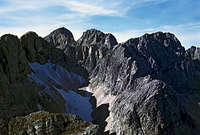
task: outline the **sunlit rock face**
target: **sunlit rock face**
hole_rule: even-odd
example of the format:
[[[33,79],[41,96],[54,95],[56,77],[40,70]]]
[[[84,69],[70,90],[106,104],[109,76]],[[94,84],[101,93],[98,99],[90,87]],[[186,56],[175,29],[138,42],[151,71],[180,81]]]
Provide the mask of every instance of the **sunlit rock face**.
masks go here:
[[[198,135],[200,131],[200,105],[200,64],[198,58],[198,48],[193,47],[186,51],[179,41],[173,34],[159,32],[151,34],[146,34],[140,37],[131,39],[119,45],[112,34],[106,34],[100,31],[92,29],[84,32],[82,36],[78,41],[74,41],[72,33],[64,27],[56,30],[44,39],[40,37],[34,32],[28,32],[19,39],[15,36],[11,35],[5,35],[1,37],[0,42],[0,111],[0,134],[18,134],[22,133],[35,134],[87,134],[98,135],[113,133],[119,135],[180,135],[184,134],[191,135]],[[69,130],[69,127],[81,129],[80,133]],[[43,110],[53,113],[41,112],[35,112]],[[92,122],[100,126],[93,125],[87,122]],[[71,115],[67,114],[74,114],[77,116]]]
[[[102,97],[106,100],[110,96],[114,97],[110,102],[110,114],[108,120],[107,118],[108,123],[106,128],[111,132],[115,132],[119,135],[124,134],[180,134],[184,133],[189,134],[198,134],[199,128],[198,118],[200,114],[198,104],[200,100],[199,90],[200,79],[199,64],[192,60],[185,57],[185,51],[178,40],[173,34],[158,32],[159,33],[147,34],[138,38],[128,40],[127,42],[117,45],[112,51],[99,61],[99,63],[92,72],[89,88],[95,93],[98,93],[97,99],[101,103]]]
[[[186,55],[188,57],[194,60],[200,60],[200,48],[193,46],[187,50]]]
[[[151,34],[146,34],[142,37],[131,39],[124,43],[118,44],[115,42],[111,42],[113,38],[104,38],[104,34],[97,30],[92,29],[84,32],[82,37],[77,42],[77,47],[71,49],[66,49],[65,52],[67,55],[73,52],[73,59],[86,68],[90,75],[90,83],[86,90],[92,92],[96,99],[97,106],[108,104],[109,115],[106,119],[105,129],[111,133],[122,134],[180,134],[183,132],[190,134],[197,134],[199,130],[198,122],[196,119],[199,115],[199,109],[198,105],[199,101],[199,94],[195,95],[199,90],[199,65],[190,58],[186,57],[186,51],[181,45],[178,39],[172,34],[159,32]],[[107,48],[100,53],[99,52],[99,48]],[[196,111],[192,111],[191,107],[197,109]],[[101,122],[96,119],[96,122]]]

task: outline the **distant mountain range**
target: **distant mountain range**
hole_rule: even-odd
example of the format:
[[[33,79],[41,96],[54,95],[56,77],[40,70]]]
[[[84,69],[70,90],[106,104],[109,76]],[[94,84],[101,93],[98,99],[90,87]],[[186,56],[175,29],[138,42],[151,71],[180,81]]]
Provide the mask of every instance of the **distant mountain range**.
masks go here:
[[[0,39],[0,135],[107,135],[190,135],[199,135],[200,131],[200,48],[193,46],[186,51],[177,38],[173,34],[160,32],[150,34],[146,34],[140,37],[130,39],[123,43],[118,43],[115,37],[111,33],[106,34],[98,30],[92,29],[85,31],[79,40],[75,41],[72,33],[67,29],[63,27],[55,30],[44,38],[39,36],[33,32],[29,32],[23,35],[20,39],[16,36],[9,34],[3,35]]]

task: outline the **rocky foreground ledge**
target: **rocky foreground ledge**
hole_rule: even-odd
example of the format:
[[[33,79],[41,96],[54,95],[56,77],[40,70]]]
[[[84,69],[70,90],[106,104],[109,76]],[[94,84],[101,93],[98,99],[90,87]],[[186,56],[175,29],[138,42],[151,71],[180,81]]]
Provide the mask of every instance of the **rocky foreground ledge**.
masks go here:
[[[10,120],[8,125],[9,135],[23,135],[27,134],[34,135],[102,135],[103,133],[99,131],[99,127],[96,125],[91,124],[93,123],[86,122],[77,117],[78,116],[68,114],[48,113],[49,112],[39,111],[41,112],[32,113],[24,117],[17,117]]]
[[[44,38],[40,37],[34,32],[28,32],[19,39],[15,35],[6,34],[0,38],[0,130],[0,135],[22,135],[26,134],[30,135],[67,134],[100,135],[106,134],[129,135],[199,135],[200,131],[200,49],[194,46],[186,51],[177,38],[173,34],[160,32],[150,34],[146,34],[140,37],[131,39],[123,43],[118,43],[115,37],[111,34],[106,34],[100,31],[93,29],[86,31],[78,41],[75,41],[71,32],[65,28],[59,28]],[[81,103],[77,102],[77,98],[80,99]],[[66,113],[76,114],[71,115]]]

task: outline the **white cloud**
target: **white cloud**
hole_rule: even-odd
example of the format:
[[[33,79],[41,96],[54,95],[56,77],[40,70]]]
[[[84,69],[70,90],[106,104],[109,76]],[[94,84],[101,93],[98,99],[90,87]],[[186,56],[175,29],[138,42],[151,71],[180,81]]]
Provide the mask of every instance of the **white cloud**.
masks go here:
[[[119,7],[124,5],[122,5],[117,4],[120,3],[113,0],[99,0],[95,2],[96,1],[90,0],[84,0],[86,1],[80,0],[61,0],[57,1],[53,0],[42,0],[44,1],[38,0],[29,1],[27,0],[7,0],[8,5],[3,7],[1,7],[0,14],[5,13],[16,11],[21,11],[25,10],[30,11],[39,10],[47,7],[54,6],[62,6],[69,10],[82,14],[89,15],[118,15],[122,13],[122,11],[118,12],[120,11],[116,10]]]
[[[130,7],[141,7],[142,5],[149,4],[156,4],[164,2],[169,0],[116,0],[89,0],[61,0],[57,1],[53,0],[27,0],[8,0],[6,1],[7,5],[2,7],[1,6],[0,14],[14,11],[31,10],[39,10],[47,7],[54,6],[62,6],[72,11],[87,15],[108,15],[121,16],[125,14],[127,14],[126,13]]]
[[[6,4],[2,6],[0,4],[0,20],[2,20],[0,23],[0,36],[6,33],[11,33],[16,34],[20,36],[26,31],[34,30],[43,36],[49,33],[43,34],[50,29],[54,29],[60,27],[66,26],[68,28],[73,31],[80,31],[88,26],[89,24],[90,17],[95,15],[118,16],[123,14],[122,10],[119,12],[118,8],[123,5],[120,3],[113,0],[99,0],[95,1],[91,0],[61,0],[57,1],[53,0],[34,0],[30,1],[26,0],[6,0]],[[51,12],[51,8],[56,6],[60,6],[65,12],[55,14],[47,14]]]
[[[90,15],[116,15],[117,13],[117,11],[112,9],[105,8],[105,7],[93,4],[83,3],[76,1],[70,1],[65,3],[68,5],[66,5],[70,10],[78,12],[83,14]]]
[[[61,0],[57,1],[53,0],[34,0],[30,1],[26,0],[6,0],[6,5],[0,6],[0,20],[5,21],[2,17],[6,17],[12,24],[11,26],[4,25],[0,26],[0,36],[6,33],[11,33],[20,36],[28,31],[33,31],[37,32],[41,36],[45,36],[56,28],[64,26],[73,32],[75,38],[77,39],[81,36],[83,31],[88,28],[92,26],[89,22],[91,16],[99,15],[110,16],[118,16],[122,17],[126,15],[127,11],[131,8],[137,8],[143,6],[154,4],[158,4],[169,0],[106,0]],[[186,47],[197,44],[200,39],[200,33],[199,31],[200,27],[200,23],[189,23],[191,24],[161,26],[159,27],[144,29],[139,29],[131,30],[115,33],[113,34],[117,37],[118,41],[123,42],[127,40],[132,37],[142,36],[145,33],[150,33],[158,31],[171,32],[175,34]],[[60,6],[66,10],[66,12],[63,12],[58,15],[40,15],[40,11],[44,9],[48,12],[48,8],[55,6]],[[26,14],[12,14],[17,13],[22,10],[24,12],[29,11],[32,15]]]

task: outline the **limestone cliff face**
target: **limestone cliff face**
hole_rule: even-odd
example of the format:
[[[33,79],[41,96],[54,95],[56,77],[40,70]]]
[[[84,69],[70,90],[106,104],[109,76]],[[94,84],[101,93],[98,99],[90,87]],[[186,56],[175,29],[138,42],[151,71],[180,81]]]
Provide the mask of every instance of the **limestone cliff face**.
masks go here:
[[[195,60],[200,60],[200,48],[193,46],[187,50],[186,55],[187,56],[192,59]]]
[[[52,134],[77,134],[100,135],[105,133],[101,132],[99,127],[86,122],[73,115],[57,114],[67,112],[66,108],[72,108],[72,112],[80,116],[83,116],[80,111],[84,112],[84,116],[87,116],[90,121],[93,117],[93,122],[98,124],[109,133],[115,133],[119,135],[181,135],[185,134],[190,135],[198,135],[200,131],[200,75],[199,48],[193,47],[186,51],[174,34],[158,32],[151,34],[146,34],[138,38],[134,38],[129,40],[124,43],[118,44],[115,38],[112,34],[105,34],[97,30],[92,29],[84,32],[82,37],[78,41],[74,41],[72,33],[68,30],[64,28],[59,28],[43,39],[33,32],[28,32],[19,39],[15,36],[11,35],[5,35],[1,37],[0,42],[0,134],[7,135],[30,134],[37,134],[41,135]],[[91,100],[87,93],[85,97],[81,97],[77,88],[88,85],[89,80],[89,85],[86,89],[94,94]],[[91,108],[89,100],[94,103],[97,108],[93,108],[93,112],[86,110],[86,108]],[[77,106],[77,97],[81,102],[86,103],[84,107]],[[29,114],[42,109],[54,113],[40,112]],[[68,107],[73,104],[75,107]],[[75,90],[70,92],[68,89]],[[92,114],[86,114],[87,112]]]
[[[192,59],[199,57],[198,56],[197,49],[193,49],[190,51],[186,51],[177,38],[172,34],[159,32],[151,34],[146,34],[138,38],[131,39],[124,43],[118,45],[113,35],[107,35],[94,29],[84,32],[82,37],[77,42],[76,47],[66,48],[65,53],[74,56],[73,59],[86,68],[90,75],[90,84],[88,88],[93,92],[97,100],[97,105],[108,104],[110,112],[109,116],[106,120],[107,124],[105,129],[113,133],[120,135],[133,134],[137,135],[144,134],[167,135],[184,134],[198,134],[200,130],[199,122],[200,110],[199,105],[200,97],[199,93],[200,87],[200,64]],[[96,118],[97,116],[93,113]]]
[[[159,33],[147,34],[138,38],[128,40],[127,42],[118,45],[97,64],[90,77],[90,89],[92,89],[94,93],[102,93],[96,95],[104,95],[104,99],[109,96],[113,97],[112,101],[107,100],[110,105],[110,115],[106,122],[108,122],[107,129],[117,133],[119,135],[125,134],[146,135],[150,134],[161,135],[196,134],[200,131],[199,123],[200,109],[199,105],[200,97],[199,93],[200,75],[199,64],[192,60],[185,57],[185,51],[176,37],[173,34],[157,32]],[[96,96],[97,100],[98,102],[98,96]]]
[[[99,59],[103,58],[106,54],[108,54],[113,47],[118,44],[116,39],[115,38],[112,34],[104,34],[103,32],[93,29],[92,29],[83,33],[82,37],[77,41],[78,47],[76,48],[77,52],[77,59],[79,62],[80,63],[84,65],[89,72],[93,70],[95,67]]]
[[[88,30],[85,32],[83,34],[80,39],[76,42],[74,41],[70,31],[64,28],[61,28],[54,31],[47,36],[46,36],[45,40],[46,40],[50,43],[52,42],[48,39],[51,37],[51,38],[54,42],[58,43],[58,48],[63,48],[64,51],[68,59],[72,60],[76,62],[80,65],[86,69],[88,70],[84,72],[89,72],[93,70],[95,68],[97,61],[106,55],[114,46],[118,44],[116,38],[111,34],[106,34],[100,31],[94,29]],[[70,39],[68,38],[61,38],[64,37],[71,37]],[[52,34],[53,33],[56,35],[52,36]],[[63,46],[63,43],[65,47],[60,47]],[[67,32],[62,32],[64,31],[69,31]],[[62,37],[58,35],[63,35]]]

